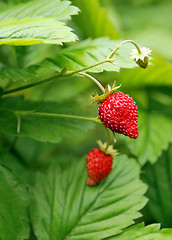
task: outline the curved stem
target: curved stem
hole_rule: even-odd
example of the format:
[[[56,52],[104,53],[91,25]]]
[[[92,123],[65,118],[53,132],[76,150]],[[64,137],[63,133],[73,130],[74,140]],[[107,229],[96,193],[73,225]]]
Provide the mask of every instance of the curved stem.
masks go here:
[[[77,73],[80,75],[81,75],[85,76],[89,78],[94,82],[96,83],[98,87],[102,90],[103,93],[105,93],[105,89],[104,88],[98,80],[90,75],[86,73],[80,72]]]
[[[55,74],[51,76],[37,82],[32,83],[16,88],[0,92],[0,96],[1,96],[12,93],[20,91],[26,89],[31,88],[50,81],[55,79],[57,77],[66,77],[77,74],[81,74],[81,71],[82,72],[95,67],[102,64],[109,62],[110,63],[114,63],[115,60],[113,59],[112,58],[117,50],[124,44],[130,42],[128,43],[132,43],[137,49],[139,54],[141,51],[138,45],[132,40],[125,40],[117,45],[116,47],[105,60],[99,62],[90,66],[82,68],[82,69],[75,71],[71,71],[55,73]],[[91,78],[100,88],[104,93],[104,87],[103,89],[100,85],[97,80],[92,77],[87,75],[87,77]],[[82,75],[84,75],[83,73]]]
[[[136,48],[138,51],[138,53],[141,53],[141,51],[139,47],[136,42],[135,42],[132,40],[126,40],[122,42],[121,45],[121,46],[126,43],[128,43],[128,42],[133,44]]]
[[[138,45],[132,40],[126,40],[122,42],[117,45],[116,47],[110,54],[107,58],[107,59],[111,59],[119,48],[124,44],[127,43],[131,43],[135,46],[138,51],[138,53],[141,53],[141,51]]]

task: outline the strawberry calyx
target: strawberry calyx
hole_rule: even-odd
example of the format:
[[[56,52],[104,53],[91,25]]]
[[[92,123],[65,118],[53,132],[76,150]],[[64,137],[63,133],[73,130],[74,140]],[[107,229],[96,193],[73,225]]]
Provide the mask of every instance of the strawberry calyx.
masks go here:
[[[113,149],[113,145],[110,145],[106,142],[102,143],[101,140],[97,140],[97,144],[98,144],[101,151],[107,155],[118,155],[119,154],[117,150],[115,149]]]
[[[108,84],[105,88],[105,90],[104,94],[100,95],[94,94],[91,96],[92,103],[96,102],[100,103],[102,102],[117,89],[121,86],[122,85],[120,85],[116,87],[116,81],[114,81],[114,83],[112,87]]]

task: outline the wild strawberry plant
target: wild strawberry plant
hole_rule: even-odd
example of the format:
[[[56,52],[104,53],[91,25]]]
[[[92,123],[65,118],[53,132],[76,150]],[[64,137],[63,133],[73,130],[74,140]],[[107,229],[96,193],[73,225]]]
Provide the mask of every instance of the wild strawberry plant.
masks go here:
[[[168,83],[167,77],[160,81],[161,73],[171,74],[171,66],[165,61],[155,56],[152,67],[149,63],[151,50],[145,46],[141,47],[134,40],[121,40],[120,35],[109,18],[107,9],[102,7],[98,0],[67,1],[55,0],[13,1],[1,2],[0,23],[0,134],[0,240],[57,240],[64,239],[75,240],[98,239],[130,240],[141,239],[157,239],[167,240],[172,238],[172,229],[161,229],[158,223],[145,226],[144,220],[148,223],[159,222],[165,227],[171,227],[171,178],[172,174],[171,147],[167,148],[171,140],[171,123],[168,110],[170,104],[170,93],[165,89],[156,89],[149,86],[157,79],[161,84]],[[141,211],[144,207],[143,218],[136,223],[136,219],[142,217]],[[157,74],[157,69],[161,67],[162,71]],[[148,210],[151,221],[147,220]],[[150,203],[146,205],[149,197]]]

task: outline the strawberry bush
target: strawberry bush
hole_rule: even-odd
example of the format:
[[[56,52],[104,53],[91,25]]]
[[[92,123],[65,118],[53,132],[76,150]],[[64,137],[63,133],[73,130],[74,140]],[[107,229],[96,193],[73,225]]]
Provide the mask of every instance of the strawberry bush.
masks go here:
[[[161,1],[107,0],[70,0],[5,0],[0,2],[0,133],[0,240],[101,240],[105,239],[116,240],[172,240],[172,139],[171,108],[172,104],[171,91],[172,64],[171,27],[170,22],[172,5],[170,0]]]

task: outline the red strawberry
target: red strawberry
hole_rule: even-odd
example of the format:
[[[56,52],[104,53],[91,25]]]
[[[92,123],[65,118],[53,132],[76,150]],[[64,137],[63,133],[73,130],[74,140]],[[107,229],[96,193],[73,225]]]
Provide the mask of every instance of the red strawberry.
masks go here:
[[[131,97],[127,94],[122,93],[124,92],[117,92],[109,95],[100,105],[98,109],[99,114],[99,118],[100,118],[102,123],[108,128],[112,130],[114,132],[120,133],[130,137],[131,138],[137,138],[139,134],[138,131],[138,112],[137,107],[132,97]]]
[[[101,151],[100,148],[95,148],[87,154],[86,163],[88,177],[87,184],[90,185],[95,185],[101,181],[103,179],[108,176],[108,175],[112,169],[113,157],[109,154],[107,154]]]

